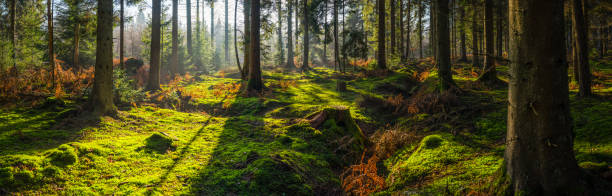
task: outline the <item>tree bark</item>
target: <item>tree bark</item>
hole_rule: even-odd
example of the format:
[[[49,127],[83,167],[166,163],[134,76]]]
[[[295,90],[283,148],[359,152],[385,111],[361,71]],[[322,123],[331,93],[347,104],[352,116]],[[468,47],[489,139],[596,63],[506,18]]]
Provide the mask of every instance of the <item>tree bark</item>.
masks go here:
[[[17,4],[16,0],[10,0],[10,6],[9,10],[10,20],[10,25],[9,34],[12,48],[11,53],[12,58],[13,62],[13,67],[16,74],[17,69],[16,64],[17,59],[16,56],[16,13],[16,4]],[[53,52],[53,26],[52,17],[53,19],[52,12],[52,0],[47,0],[47,18],[52,20],[48,20],[49,26],[48,34],[49,42],[49,51],[50,65],[53,71],[53,83],[54,81],[55,70],[54,68],[55,66]]]
[[[294,0],[288,0],[288,12],[287,17],[288,27],[288,31],[287,35],[288,39],[287,44],[288,44],[287,49],[288,50],[287,57],[287,63],[286,65],[288,69],[295,69],[294,57],[293,34],[292,29],[293,31],[292,20],[292,11],[293,13]]]
[[[456,86],[452,78],[451,65],[450,59],[449,34],[449,20],[448,22],[449,13],[448,0],[434,0],[433,3],[436,16],[435,24],[436,26],[436,36],[434,40],[436,41],[436,50],[437,54],[435,56],[436,66],[439,68],[440,88],[442,92],[450,89],[455,86]]]
[[[171,62],[170,64],[172,76],[170,77],[174,77],[177,73],[178,75],[178,49],[179,45],[178,44],[178,0],[172,0],[172,47]]]
[[[395,54],[396,52],[396,37],[395,33],[396,29],[395,23],[396,25],[396,1],[394,0],[390,0],[390,35],[390,48],[391,48],[390,52],[391,54]]]
[[[423,57],[423,42],[422,44],[423,38],[423,31],[422,33],[423,27],[422,21],[423,13],[423,9],[422,0],[418,0],[417,2],[418,10],[418,22],[417,26],[418,30],[419,48],[419,58],[422,59]]]
[[[460,5],[459,7],[460,23],[460,40],[461,44],[460,45],[461,53],[459,61],[466,62],[467,60],[466,44],[465,23],[465,9],[464,7]]]
[[[573,20],[574,39],[576,44],[574,50],[577,58],[574,63],[577,67],[578,75],[579,92],[579,96],[584,97],[591,95],[591,77],[590,68],[588,60],[588,49],[587,28],[585,18],[584,11],[582,0],[572,0],[573,11],[572,22]]]
[[[241,75],[241,79],[244,80],[246,79],[246,76],[243,71],[240,64],[239,54],[237,42],[237,19],[238,5],[238,1],[235,1],[234,16],[234,43],[235,55],[237,66],[238,69]],[[199,22],[198,23],[199,25]]]
[[[120,31],[119,48],[119,52],[120,68],[125,69],[124,60],[124,43],[125,39],[124,34],[124,30],[125,26],[124,21],[125,20],[124,15],[124,0],[120,0]]]
[[[559,33],[559,29],[563,29],[564,24],[563,15],[563,1],[558,0],[553,1],[510,0],[510,74],[508,108],[508,129],[506,139],[505,160],[507,176],[511,184],[510,189],[513,194],[544,195],[590,195],[583,192],[577,192],[577,189],[585,190],[576,182],[579,175],[579,169],[574,157],[573,146],[572,120],[570,115],[567,64],[565,60],[565,50],[564,33]]]
[[[251,35],[251,22],[250,15],[251,17],[250,9],[251,1],[247,0],[243,0],[243,6],[244,28],[244,41],[244,68],[243,73],[245,76],[249,76],[250,72],[250,68],[251,58],[250,59],[251,41],[250,37]]]
[[[477,6],[478,8],[477,0],[472,0],[473,5],[472,16],[472,66],[474,67],[478,67],[480,66],[479,57],[479,52],[478,45],[479,47],[478,34],[478,21]]]
[[[435,56],[437,53],[436,48],[436,31],[436,25],[437,19],[435,14],[433,13],[436,13],[436,8],[434,4],[437,1],[435,0],[430,0],[430,29],[429,33],[430,33],[429,39],[430,53],[431,55],[434,59],[434,61],[436,57]],[[449,47],[451,46],[447,46],[445,47]]]
[[[147,86],[147,90],[152,91],[160,90],[160,57],[161,59],[160,52],[160,46],[161,46],[160,42],[161,36],[160,38],[161,30],[161,0],[152,0],[152,20],[151,43],[151,55],[150,64],[149,77]]]
[[[377,9],[378,21],[377,28],[378,26],[377,39],[378,43],[377,50],[377,65],[378,69],[384,70],[387,69],[386,64],[385,42],[385,1],[383,0],[378,0],[376,1],[377,5]]]
[[[76,69],[80,67],[79,62],[79,54],[80,36],[80,21],[77,21],[74,25],[74,30],[73,47],[73,65],[74,69]]]
[[[192,40],[192,28],[191,24],[192,20],[191,13],[191,0],[186,0],[186,22],[187,26],[186,39],[188,53],[190,57],[193,55]]]
[[[404,42],[404,19],[403,21],[404,15],[404,0],[399,0],[399,7],[400,11],[399,12],[399,21],[398,25],[400,26],[400,31],[399,38],[400,36],[399,46],[399,50],[401,62],[405,62],[406,60]]]
[[[338,0],[332,0],[334,1],[333,8],[333,16],[334,40],[334,70],[335,72],[339,63],[339,50],[338,27]]]
[[[497,79],[496,68],[494,62],[494,46],[493,39],[494,35],[493,30],[493,12],[492,14],[493,6],[493,0],[485,0],[484,9],[485,7],[485,18],[484,27],[485,25],[484,38],[485,44],[484,65],[483,74],[480,76],[479,81],[488,82],[488,83],[495,82]]]
[[[216,53],[214,38],[214,7],[214,2],[213,0],[210,4],[211,15],[211,46],[213,49],[213,53]]]
[[[225,0],[225,19],[224,39],[224,49],[225,63],[226,65],[229,64],[230,59],[229,56],[229,32],[228,13],[228,0]]]
[[[497,3],[497,16],[496,25],[497,29],[496,30],[496,34],[497,34],[495,43],[496,45],[496,55],[497,59],[502,58],[503,56],[503,47],[502,42],[503,38],[503,34],[504,8],[505,4],[504,1],[500,1],[498,2]]]
[[[251,16],[251,32],[250,30],[251,36],[252,44],[250,44],[251,54],[250,59],[251,57],[251,62],[248,64],[251,66],[249,74],[249,78],[247,88],[247,90],[261,92],[263,89],[263,84],[261,75],[260,60],[260,1],[256,0],[251,2],[250,8]]]
[[[405,56],[406,58],[410,58],[411,54],[411,13],[411,0],[407,0],[407,13],[409,13],[405,16],[407,17],[406,23],[407,28],[406,33],[406,41],[405,52]]]
[[[97,22],[97,36],[96,59],[94,75],[94,81],[91,99],[94,114],[99,115],[104,115],[113,114],[115,111],[115,107],[113,103],[113,95],[112,91],[113,87],[113,81],[112,77],[113,73],[113,38],[112,34],[113,22],[113,1],[98,1]]]
[[[277,34],[278,34],[279,60],[279,64],[281,64],[285,61],[284,58],[283,44],[282,31],[282,1],[280,0],[277,1],[278,9],[278,29]]]
[[[303,0],[303,28],[303,43],[303,63],[301,68],[303,72],[309,70],[309,63],[308,65],[309,59],[309,35],[308,8],[308,2],[307,0]]]

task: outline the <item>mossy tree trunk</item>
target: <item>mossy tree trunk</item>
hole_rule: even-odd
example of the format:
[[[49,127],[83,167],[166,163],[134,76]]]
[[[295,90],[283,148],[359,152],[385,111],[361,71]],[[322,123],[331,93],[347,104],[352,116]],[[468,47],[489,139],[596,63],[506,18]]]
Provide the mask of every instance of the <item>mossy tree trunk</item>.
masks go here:
[[[383,0],[378,0],[376,1],[377,5],[377,9],[378,21],[377,27],[378,29],[377,36],[377,40],[378,44],[377,49],[377,65],[378,69],[384,70],[387,69],[386,64],[385,40],[385,1]]]
[[[435,20],[436,37],[434,39],[437,53],[435,58],[436,64],[439,70],[440,86],[441,91],[445,91],[448,90],[454,86],[456,86],[452,78],[451,65],[450,59],[449,28],[449,20],[448,22],[449,11],[448,0],[435,0],[433,4],[435,7],[434,9],[437,20]]]
[[[508,129],[506,139],[505,159],[507,173],[511,184],[510,188],[515,194],[542,195],[576,195],[575,189],[579,188],[576,180],[579,176],[579,169],[574,158],[573,145],[572,120],[570,116],[567,64],[565,58],[565,50],[564,33],[557,32],[564,27],[563,12],[563,1],[510,0],[510,75],[508,115]]]
[[[112,91],[113,87],[113,81],[112,77],[113,73],[113,38],[112,34],[113,22],[113,1],[98,1],[97,22],[97,36],[96,59],[94,77],[94,81],[91,99],[94,114],[99,115],[113,114],[115,111],[115,107],[113,103],[113,95]]]
[[[161,34],[161,0],[152,0],[152,20],[151,43],[151,54],[149,76],[146,90],[153,91],[160,90],[160,67],[161,69],[160,60],[161,56],[160,51],[161,42],[160,44]]]
[[[591,76],[589,64],[588,59],[588,50],[587,27],[583,7],[584,6],[582,0],[571,0],[572,2],[573,13],[572,18],[575,46],[574,50],[576,59],[574,59],[574,65],[577,69],[578,78],[579,90],[579,95],[583,97],[590,96],[591,94]]]
[[[250,29],[251,27],[250,36],[251,40],[250,49],[250,57],[251,59],[249,64],[250,68],[249,76],[248,81],[247,90],[261,92],[263,89],[263,85],[261,73],[260,63],[260,1],[256,0],[257,1],[251,1],[251,22]]]

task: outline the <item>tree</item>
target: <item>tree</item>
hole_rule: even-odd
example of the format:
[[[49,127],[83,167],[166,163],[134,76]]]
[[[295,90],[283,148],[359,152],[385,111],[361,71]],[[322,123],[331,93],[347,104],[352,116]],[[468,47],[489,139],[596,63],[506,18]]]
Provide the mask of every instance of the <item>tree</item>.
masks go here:
[[[277,29],[278,39],[279,58],[279,62],[281,65],[284,61],[284,57],[282,32],[282,1],[280,0],[277,1],[278,11],[278,25],[279,25]]]
[[[151,42],[151,49],[150,64],[149,77],[146,90],[153,91],[160,90],[160,60],[161,54],[160,56],[160,51],[161,17],[161,0],[152,0],[152,19]]]
[[[56,77],[55,79],[56,71],[54,50],[53,39],[53,13],[52,8],[53,0],[47,0],[47,9],[48,31],[48,49],[49,63],[51,70],[51,77],[53,88],[55,88],[55,83]],[[15,35],[16,27],[15,22],[16,8],[16,4],[15,0],[11,0],[11,26],[10,30],[11,40],[13,48],[12,53],[13,59],[13,63],[14,71],[17,72],[16,65],[16,51],[15,53],[16,48]]]
[[[588,49],[587,30],[588,26],[585,23],[585,17],[583,9],[583,4],[582,0],[571,0],[572,4],[573,12],[572,18],[574,37],[575,44],[574,49],[576,59],[574,61],[575,66],[577,67],[578,75],[579,91],[579,95],[582,97],[591,96],[591,76],[589,64],[588,59]]]
[[[378,0],[376,1],[377,5],[377,9],[378,21],[377,28],[378,26],[377,39],[378,44],[377,49],[377,65],[378,69],[386,69],[386,63],[385,42],[385,1],[383,0]]]
[[[406,23],[407,21],[406,38],[406,43],[404,56],[407,58],[411,56],[411,13],[411,0],[408,0],[407,5],[407,13],[406,17],[407,17]]]
[[[436,36],[434,39],[436,47],[436,59],[435,57],[436,65],[439,69],[440,87],[441,91],[445,91],[450,89],[455,86],[456,86],[452,78],[449,41],[450,41],[449,34],[449,23],[448,19],[449,13],[448,0],[435,0],[433,4],[434,4],[434,11],[436,19],[435,22]]]
[[[405,52],[404,47],[404,25],[403,21],[404,15],[404,0],[399,0],[399,10],[400,8],[399,15],[399,19],[400,33],[399,35],[400,39],[399,44],[400,58],[402,62],[405,62],[406,60]]]
[[[237,19],[238,5],[238,1],[235,1],[234,16],[234,44],[235,54],[237,66],[238,69],[241,74],[241,79],[244,80],[246,79],[246,76],[241,67],[239,57],[237,37]],[[246,58],[245,60],[247,60]]]
[[[333,0],[334,4],[333,5],[333,19],[334,37],[334,71],[335,71],[339,61],[339,48],[338,29],[338,1],[340,0]]]
[[[287,44],[287,51],[288,49],[287,56],[287,63],[286,65],[288,69],[295,69],[294,58],[293,42],[292,21],[292,15],[294,3],[294,0],[288,0],[288,12],[287,16],[288,30],[287,34],[288,39]]]
[[[186,44],[187,42],[187,48],[189,56],[192,56],[193,54],[192,41],[192,28],[191,24],[192,20],[191,13],[191,0],[186,0],[186,10],[187,30],[186,34],[187,39]]]
[[[478,0],[472,0],[472,7],[473,5],[472,14],[472,25],[471,23],[472,31],[472,66],[477,68],[480,64],[478,50],[479,52],[478,46],[479,42],[478,41],[478,25],[477,27],[478,21],[478,16],[477,7]]]
[[[504,8],[506,5],[504,0],[500,1],[498,1],[496,7],[497,12],[496,19],[496,39],[495,43],[496,53],[496,58],[498,59],[502,58],[503,54],[503,50],[502,52],[503,46],[502,42],[503,38],[503,29],[504,13],[505,9]]]
[[[263,89],[263,85],[261,73],[260,62],[260,0],[251,1],[250,10],[251,14],[250,37],[252,42],[250,45],[251,54],[250,55],[250,67],[249,78],[247,86],[247,90],[261,92]]]
[[[390,0],[390,18],[389,16],[390,22],[390,46],[391,50],[390,52],[391,54],[395,54],[396,52],[396,37],[395,33],[396,29],[396,7],[397,5],[395,0]]]
[[[302,24],[303,28],[303,61],[302,68],[301,66],[302,71],[308,71],[309,69],[309,55],[309,32],[308,11],[309,9],[308,4],[308,0],[303,0],[303,20]]]
[[[572,120],[570,115],[567,64],[565,57],[565,46],[563,29],[564,24],[563,15],[563,1],[510,0],[510,55],[510,74],[508,106],[508,127],[504,160],[507,177],[511,183],[508,187],[513,194],[545,195],[590,195],[583,192],[577,192],[581,187],[576,183],[579,176],[579,170],[574,155],[573,146]]]
[[[245,75],[249,75],[250,65],[251,61],[250,57],[251,43],[250,35],[251,37],[251,22],[250,18],[251,14],[250,11],[251,11],[250,7],[251,1],[249,0],[244,0],[243,5],[244,27],[244,39],[243,37],[244,45],[244,61],[245,59],[243,74]]]
[[[467,60],[466,44],[465,25],[465,8],[461,5],[459,5],[459,13],[460,21],[459,25],[460,25],[459,29],[460,39],[460,45],[461,53],[459,61],[466,62]]]
[[[172,76],[173,78],[175,74],[178,74],[178,51],[179,47],[178,40],[178,0],[172,0],[172,49],[171,62],[170,64]]]
[[[16,0],[10,0],[10,6],[9,10],[10,20],[10,25],[9,34],[12,47],[12,54],[11,54],[13,62],[13,66],[15,73],[17,73],[16,64],[17,59],[16,56],[16,14],[17,11],[16,6],[17,3]],[[55,80],[54,75],[55,71],[54,66],[55,66],[53,52],[52,48],[53,46],[53,35],[52,24],[53,26],[52,17],[53,19],[51,5],[52,7],[52,0],[47,0],[47,14],[48,12],[47,18],[50,19],[49,26],[49,51],[50,65],[53,71],[53,81]]]
[[[418,20],[417,27],[418,31],[419,47],[419,58],[423,59],[423,44],[422,46],[423,38],[423,31],[422,33],[423,27],[422,19],[423,15],[423,9],[422,0],[417,0],[418,11],[417,14]]]
[[[494,51],[493,36],[494,38],[493,29],[493,15],[492,11],[493,7],[493,0],[486,0],[484,5],[485,9],[485,24],[484,22],[485,29],[484,34],[485,40],[484,68],[483,73],[478,80],[483,82],[490,83],[495,82],[497,79],[496,68],[494,62],[495,57]]]
[[[125,69],[124,62],[124,21],[125,20],[124,15],[124,4],[125,4],[124,0],[120,0],[120,33],[119,46],[120,50],[119,54],[120,66],[122,69]]]
[[[228,0],[225,0],[225,19],[224,39],[224,48],[225,64],[229,64],[229,33],[228,14]]]
[[[97,22],[97,35],[96,58],[95,68],[93,89],[92,91],[91,102],[94,114],[101,115],[113,114],[116,109],[113,103],[113,96],[112,92],[113,88],[113,40],[112,32],[113,24],[113,1],[98,1]]]

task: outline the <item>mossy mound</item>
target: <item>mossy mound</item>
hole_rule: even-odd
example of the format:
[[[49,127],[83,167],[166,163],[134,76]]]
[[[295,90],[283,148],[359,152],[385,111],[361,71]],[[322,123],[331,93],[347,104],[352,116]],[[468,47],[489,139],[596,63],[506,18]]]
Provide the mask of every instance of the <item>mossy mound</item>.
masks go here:
[[[13,174],[10,167],[3,167],[5,168],[0,168],[0,187],[8,187],[11,183],[12,185],[13,179]]]
[[[160,153],[164,153],[168,150],[174,150],[173,139],[167,136],[160,133],[153,133],[152,135],[145,140],[145,147],[146,149]]]
[[[74,148],[71,146],[65,144],[60,146],[55,150],[52,150],[48,153],[46,157],[51,164],[61,167],[66,167],[73,164],[77,163],[78,159],[78,157],[76,153]]]
[[[48,166],[44,168],[43,169],[41,172],[44,176],[49,178],[56,177],[61,175],[62,171],[61,169],[55,166]]]
[[[322,129],[324,137],[331,141],[336,141],[341,146],[351,146],[347,150],[351,153],[357,152],[358,155],[364,149],[367,142],[367,139],[364,134],[351,115],[349,108],[344,106],[335,106],[331,107],[327,107],[316,113],[309,115],[308,119],[312,127]],[[346,136],[351,136],[345,140],[347,141],[341,141]],[[350,145],[345,144],[350,143]]]

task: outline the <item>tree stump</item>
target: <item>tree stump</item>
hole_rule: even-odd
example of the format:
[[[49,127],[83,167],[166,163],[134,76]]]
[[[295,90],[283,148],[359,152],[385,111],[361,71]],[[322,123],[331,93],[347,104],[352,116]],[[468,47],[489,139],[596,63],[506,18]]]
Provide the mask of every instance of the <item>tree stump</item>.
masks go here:
[[[307,117],[308,121],[313,128],[317,129],[321,127],[327,120],[333,119],[336,125],[343,127],[346,132],[344,133],[335,133],[342,135],[350,135],[354,141],[356,145],[354,150],[363,150],[366,144],[367,139],[360,128],[352,117],[349,108],[345,106],[333,106],[325,108],[319,112],[311,115]]]

